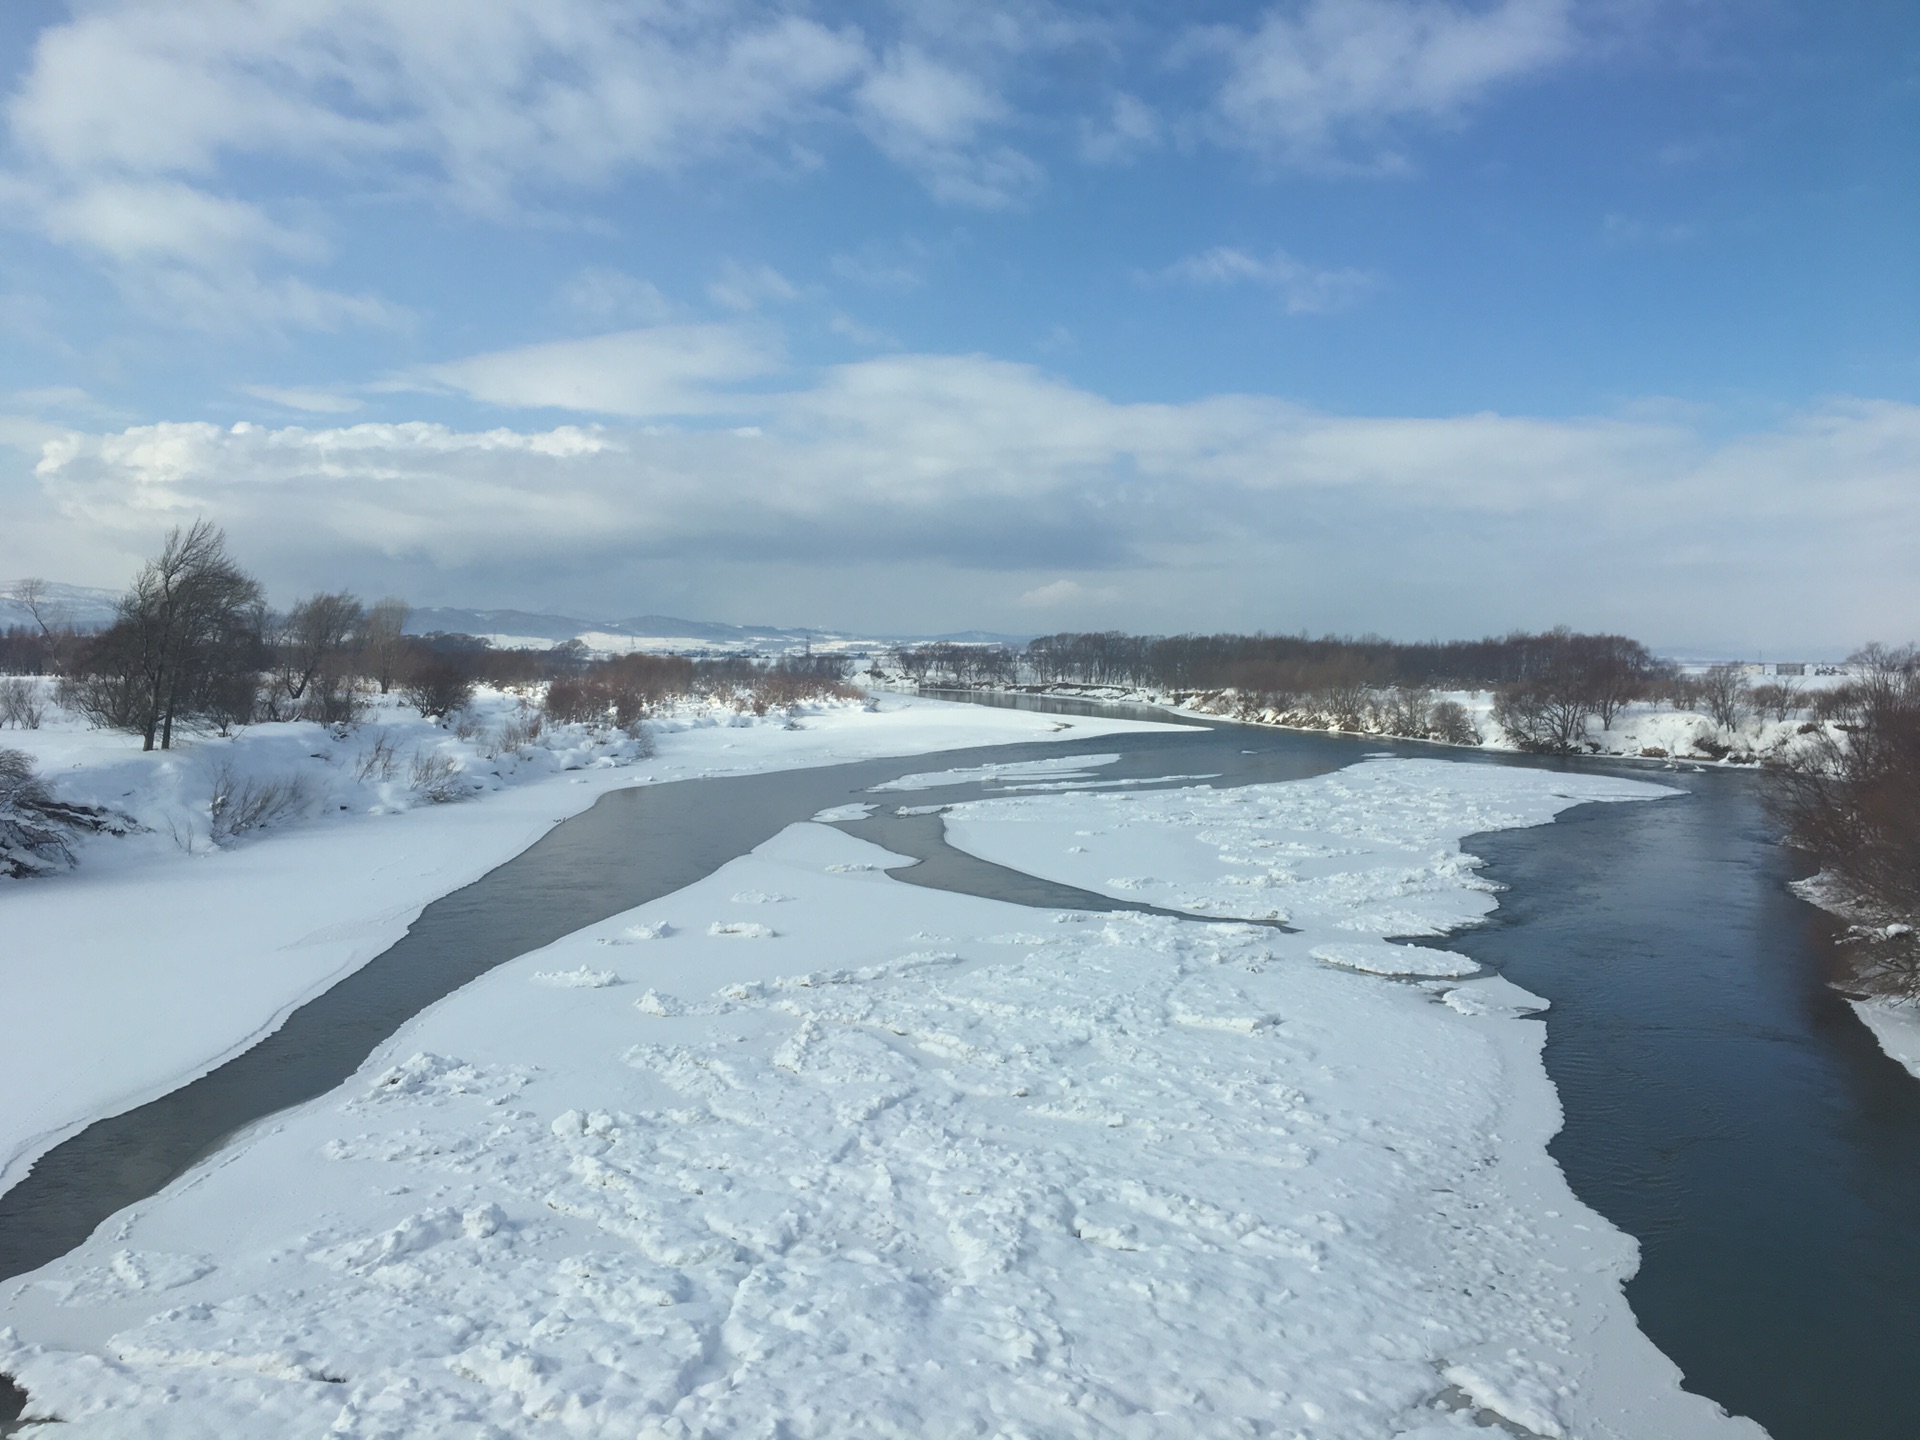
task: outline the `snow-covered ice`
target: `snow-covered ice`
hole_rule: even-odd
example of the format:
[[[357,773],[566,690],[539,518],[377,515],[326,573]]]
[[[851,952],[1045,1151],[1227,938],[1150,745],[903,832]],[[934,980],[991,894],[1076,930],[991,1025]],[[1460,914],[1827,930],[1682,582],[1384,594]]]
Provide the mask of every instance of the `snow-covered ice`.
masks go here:
[[[1371,761],[1306,781],[1232,788],[986,799],[954,806],[946,811],[949,843],[985,859],[1086,890],[1192,913],[1387,936],[1436,936],[1485,916],[1494,906],[1493,886],[1475,875],[1479,862],[1459,850],[1462,835],[1542,823],[1572,802],[1640,799],[1674,792],[1632,780],[1533,772],[1525,782],[1513,781],[1505,768],[1439,760]]]
[[[913,773],[872,787],[873,792],[913,791],[969,784],[1001,784],[1044,777],[1051,780],[1084,779],[1094,774],[1097,768],[1117,763],[1121,757],[1117,753],[1051,758],[1031,761],[992,763],[974,767],[961,767],[938,772]]]
[[[1118,837],[1123,812],[1078,793],[982,803],[994,816],[955,821],[996,857],[1104,824],[1075,863],[1173,876],[1192,898],[1240,894],[1253,840],[1311,846],[1311,930],[1155,915],[1056,913],[894,883],[895,857],[822,824],[797,824],[704,881],[500,967],[416,1018],[341,1091],[275,1119],[0,1298],[0,1363],[71,1436],[901,1435],[1430,1437],[1483,1434],[1490,1423],[1550,1437],[1756,1437],[1695,1395],[1636,1328],[1619,1289],[1636,1247],[1574,1198],[1544,1148],[1560,1121],[1525,992],[1492,978],[1402,981],[1315,962],[1315,944],[1381,942],[1407,914],[1433,929],[1492,904],[1457,839],[1497,825],[1539,823],[1578,800],[1651,797],[1655,787],[1521,769],[1390,762],[1294,785],[1126,798],[1156,815]],[[706,929],[744,893],[782,894],[779,934],[745,946]],[[530,987],[531,975],[613,967],[623,985]],[[597,941],[664,922],[666,942],[609,950]]]
[[[41,730],[5,731],[5,745],[30,751],[62,799],[110,804],[148,827],[143,835],[86,842],[77,871],[36,881],[0,881],[0,981],[9,1027],[0,1062],[0,1190],[16,1183],[36,1155],[90,1120],[129,1108],[205,1072],[277,1028],[288,1012],[391,946],[429,902],[481,877],[617,787],[971,747],[1178,727],[1077,716],[1066,729],[1055,716],[891,695],[875,703],[819,706],[795,732],[783,720],[690,709],[653,725],[658,754],[643,759],[625,738],[565,726],[526,751],[486,753],[492,728],[516,714],[514,697],[494,694],[476,708],[490,728],[471,742],[387,704],[343,739],[314,724],[258,725],[232,740],[198,739],[168,752],[140,753],[137,738],[89,729],[58,714]],[[207,786],[223,765],[245,780],[300,777],[312,803],[305,819],[217,849],[205,837]],[[475,799],[463,805],[427,804],[407,785],[409,755],[446,755]],[[367,759],[383,740],[398,759],[385,778]]]
[[[1920,1004],[1883,998],[1851,999],[1851,1007],[1873,1034],[1884,1052],[1905,1067],[1915,1078],[1920,1078]]]
[[[1375,942],[1338,942],[1314,946],[1309,953],[1315,959],[1331,964],[1378,975],[1406,977],[1459,977],[1472,975],[1482,967],[1469,957],[1440,949]]]

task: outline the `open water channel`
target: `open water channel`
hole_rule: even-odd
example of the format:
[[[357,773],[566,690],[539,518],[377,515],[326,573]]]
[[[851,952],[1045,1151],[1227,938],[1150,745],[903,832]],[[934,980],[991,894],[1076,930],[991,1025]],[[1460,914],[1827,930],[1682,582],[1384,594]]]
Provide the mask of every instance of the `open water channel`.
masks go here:
[[[1914,1440],[1920,1424],[1920,1084],[1883,1054],[1823,976],[1820,914],[1785,891],[1792,860],[1767,838],[1754,775],[1620,766],[1618,772],[1675,786],[1683,794],[1657,803],[1579,806],[1548,826],[1475,837],[1466,843],[1509,888],[1489,924],[1445,941],[1552,1001],[1545,1057],[1567,1118],[1551,1149],[1580,1197],[1642,1243],[1643,1265],[1627,1292],[1641,1325],[1699,1391],[1763,1424],[1779,1440]],[[104,1218],[161,1188],[246,1126],[336,1087],[408,1018],[490,968],[573,930],[687,885],[793,823],[905,773],[1083,753],[1120,753],[1102,780],[1209,772],[1220,787],[1306,778],[1383,751],[1480,763],[1545,763],[1225,724],[1186,731],[994,748],[617,791],[478,882],[432,904],[396,946],[292,1015],[277,1033],[209,1074],[145,1106],[93,1124],[44,1156],[0,1202],[0,1280],[32,1271],[78,1245]],[[934,825],[876,819],[849,828],[923,861],[896,878],[1029,905],[1086,909],[1140,908],[987,864],[944,846]],[[978,796],[970,787],[914,793],[915,806]],[[1021,700],[1023,708],[1086,714],[1072,702]]]

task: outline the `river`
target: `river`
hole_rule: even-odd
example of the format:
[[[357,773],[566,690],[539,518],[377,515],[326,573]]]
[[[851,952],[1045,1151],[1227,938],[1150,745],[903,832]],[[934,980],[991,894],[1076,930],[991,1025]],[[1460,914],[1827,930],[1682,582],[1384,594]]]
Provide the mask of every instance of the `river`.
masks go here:
[[[1466,843],[1509,888],[1490,924],[1445,941],[1552,1001],[1545,1058],[1567,1118],[1552,1148],[1579,1197],[1643,1244],[1643,1266],[1627,1291],[1642,1328],[1686,1373],[1688,1386],[1761,1423],[1780,1440],[1913,1440],[1920,1428],[1920,1250],[1920,1084],[1884,1055],[1823,977],[1819,914],[1785,890],[1792,863],[1766,836],[1753,774],[1612,766],[1685,792],[1660,803],[1578,807],[1547,827],[1474,837]],[[253,1121],[333,1089],[407,1018],[491,967],[577,928],[689,884],[791,824],[905,773],[1085,753],[1121,754],[1102,780],[1209,773],[1215,786],[1303,779],[1378,753],[1456,757],[1463,763],[1544,763],[1397,743],[1208,724],[1188,731],[976,750],[617,791],[484,879],[431,905],[395,947],[305,1007],[262,1044],[163,1098],[87,1128],[46,1155],[0,1202],[0,1279],[37,1268],[77,1245],[103,1218],[157,1190]],[[984,863],[944,846],[936,822],[879,819],[849,828],[924,861],[898,878],[1030,905],[1136,908]],[[967,788],[915,792],[914,805],[974,797]],[[1085,714],[1088,706],[1020,697],[1021,707]]]

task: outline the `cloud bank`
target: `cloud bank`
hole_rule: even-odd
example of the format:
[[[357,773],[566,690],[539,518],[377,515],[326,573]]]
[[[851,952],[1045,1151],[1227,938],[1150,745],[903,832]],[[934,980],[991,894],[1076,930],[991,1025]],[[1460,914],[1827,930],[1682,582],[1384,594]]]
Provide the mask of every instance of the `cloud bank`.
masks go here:
[[[662,327],[435,366],[434,377],[497,405],[575,409],[592,422],[468,431],[427,423],[268,427],[178,423],[60,434],[42,445],[34,474],[64,524],[140,551],[169,524],[208,514],[271,571],[352,573],[372,557],[440,585],[451,574],[473,595],[524,569],[616,571],[641,560],[685,566],[918,567],[947,622],[1021,627],[1046,607],[1144,628],[1288,622],[1306,606],[1366,616],[1370,590],[1442,632],[1592,614],[1651,634],[1847,634],[1848,615],[1899,612],[1920,597],[1909,560],[1920,534],[1910,491],[1920,467],[1920,406],[1836,401],[1763,431],[1718,438],[1681,419],[1626,415],[1553,420],[1512,416],[1360,417],[1325,414],[1267,397],[1223,395],[1181,404],[1118,402],[1032,367],[976,356],[894,355],[838,366],[754,395],[722,387],[773,363],[747,341]],[[711,362],[698,375],[654,363],[675,347]],[[721,426],[683,417],[728,410]],[[683,419],[609,423],[669,411]]]

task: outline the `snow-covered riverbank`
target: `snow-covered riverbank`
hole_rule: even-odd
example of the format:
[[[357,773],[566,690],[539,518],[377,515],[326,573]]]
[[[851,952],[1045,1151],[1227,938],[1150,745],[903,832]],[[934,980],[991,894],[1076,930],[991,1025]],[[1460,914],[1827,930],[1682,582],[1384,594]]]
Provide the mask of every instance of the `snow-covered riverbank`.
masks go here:
[[[1636,1328],[1618,1289],[1635,1247],[1574,1199],[1543,1148],[1559,1122],[1531,997],[1497,978],[1397,979],[1365,970],[1433,969],[1387,935],[1460,923],[1494,903],[1457,839],[1494,826],[1540,823],[1579,800],[1653,798],[1651,785],[1520,769],[1391,760],[1292,784],[1108,796],[1045,791],[965,807],[955,829],[982,854],[1136,896],[1151,876],[1188,910],[1288,915],[1300,934],[1229,921],[1059,914],[894,883],[886,853],[821,824],[798,824],[706,880],[495,970],[415,1020],[343,1090],[267,1125],[0,1301],[0,1366],[75,1435],[1239,1435],[1438,1437],[1497,1424],[1544,1436],[1757,1436],[1692,1394]]]
[[[0,982],[9,1033],[0,1050],[0,1190],[16,1182],[35,1156],[89,1120],[126,1109],[208,1070],[274,1029],[291,1009],[392,945],[427,903],[480,877],[616,787],[1033,740],[1070,739],[1145,728],[1131,722],[1053,717],[903,696],[882,696],[872,711],[858,704],[821,705],[794,721],[690,707],[653,725],[654,756],[621,734],[564,728],[518,750],[500,747],[497,734],[517,714],[514,697],[492,694],[475,707],[479,728],[465,738],[388,704],[341,737],[313,724],[257,726],[230,740],[205,739],[172,751],[141,753],[137,740],[56,716],[43,729],[4,731],[4,744],[30,752],[62,799],[110,805],[146,828],[137,835],[87,840],[75,871],[34,880],[0,881]],[[223,770],[239,783],[298,785],[304,801],[273,825],[216,847],[208,837],[208,793]],[[470,797],[469,803],[432,803],[411,780],[422,756]]]
[[[987,684],[971,687],[985,693],[1042,695],[1059,699],[1143,706],[1269,728],[1413,740],[1464,748],[1519,754],[1522,749],[1494,718],[1495,695],[1487,690],[1433,691],[1429,702],[1457,705],[1470,733],[1463,740],[1443,741],[1430,734],[1406,734],[1393,728],[1391,715],[1362,715],[1346,725],[1314,709],[1281,710],[1233,691],[1174,691],[1123,686],[1064,683],[1016,686]],[[1748,713],[1734,726],[1723,726],[1707,714],[1654,703],[1635,703],[1623,706],[1608,725],[1589,715],[1576,754],[1678,763],[1752,767],[1795,746],[1807,722],[1797,715],[1784,720]]]

